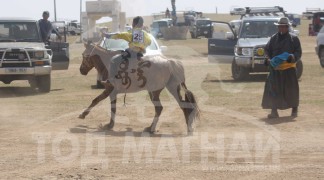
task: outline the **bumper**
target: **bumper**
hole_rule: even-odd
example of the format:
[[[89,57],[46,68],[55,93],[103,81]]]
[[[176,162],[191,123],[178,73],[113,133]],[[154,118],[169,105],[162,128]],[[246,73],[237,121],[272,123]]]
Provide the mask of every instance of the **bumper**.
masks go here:
[[[248,67],[252,66],[252,58],[250,57],[241,57],[237,56],[239,57],[235,57],[235,61],[238,66],[241,66]]]
[[[21,67],[9,68],[0,68],[0,76],[7,75],[35,75],[35,76],[39,75],[43,75],[50,74],[52,69],[51,66],[35,66],[37,67],[20,68]]]
[[[264,63],[266,59],[264,58],[254,58],[254,62],[252,59],[252,57],[244,57],[236,56],[235,59],[236,64],[240,66],[251,66],[252,68],[252,65],[264,65]]]

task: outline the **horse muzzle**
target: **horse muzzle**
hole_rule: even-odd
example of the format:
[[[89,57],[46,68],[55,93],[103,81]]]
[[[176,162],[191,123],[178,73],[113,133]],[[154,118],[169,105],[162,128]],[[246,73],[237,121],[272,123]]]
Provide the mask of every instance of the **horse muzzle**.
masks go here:
[[[85,75],[85,77],[88,73],[89,72],[83,69],[81,67],[80,70],[81,75]]]

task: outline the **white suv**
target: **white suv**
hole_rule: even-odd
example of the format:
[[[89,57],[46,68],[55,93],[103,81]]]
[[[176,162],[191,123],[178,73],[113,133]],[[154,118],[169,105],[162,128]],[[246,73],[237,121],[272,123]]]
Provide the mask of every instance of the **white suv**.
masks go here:
[[[69,62],[69,58],[61,51],[63,46],[64,52],[68,52],[65,44],[56,43],[54,48],[53,44],[47,46],[42,41],[39,28],[38,20],[26,19],[6,18],[8,19],[0,19],[0,79],[3,83],[8,84],[15,80],[28,80],[32,88],[37,88],[41,92],[49,92],[51,87],[51,69],[67,69]],[[52,61],[54,56],[56,56],[56,62]],[[52,46],[53,50],[47,48]]]

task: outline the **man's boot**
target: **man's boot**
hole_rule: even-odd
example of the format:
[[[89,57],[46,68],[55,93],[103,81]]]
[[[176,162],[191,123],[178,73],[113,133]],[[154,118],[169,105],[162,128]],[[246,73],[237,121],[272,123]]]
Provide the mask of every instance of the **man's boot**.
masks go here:
[[[277,109],[272,109],[271,112],[272,113],[268,115],[268,117],[269,119],[278,118],[279,116]]]
[[[291,116],[293,117],[297,117],[298,115],[298,107],[293,107],[292,110]]]

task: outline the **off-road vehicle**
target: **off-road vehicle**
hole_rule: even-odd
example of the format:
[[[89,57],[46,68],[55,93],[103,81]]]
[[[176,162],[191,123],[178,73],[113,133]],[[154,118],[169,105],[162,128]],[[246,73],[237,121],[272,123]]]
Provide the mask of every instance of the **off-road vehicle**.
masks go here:
[[[190,27],[190,33],[192,38],[196,38],[202,36],[206,37],[207,38],[211,37],[212,33],[211,34],[212,30],[210,27],[210,22],[211,22],[209,18],[196,18],[193,23]]]
[[[266,8],[256,9],[252,9],[255,13],[259,12],[263,14],[257,16],[251,13],[250,8],[246,8],[248,15],[242,16],[240,28],[237,33],[234,30],[229,23],[223,22],[212,21],[211,25],[213,28],[213,33],[212,38],[208,39],[208,58],[209,62],[231,63],[232,76],[234,80],[244,80],[252,73],[268,72],[268,67],[264,65],[266,58],[264,52],[264,48],[271,36],[278,32],[277,27],[275,24],[282,16],[274,13],[271,7],[268,12]],[[297,62],[297,75],[299,79],[302,76],[303,66],[302,62],[301,60]],[[290,33],[296,35],[300,33],[294,30],[290,26]],[[284,12],[280,7],[277,12]]]
[[[8,84],[15,80],[28,80],[32,88],[36,88],[41,92],[49,92],[51,87],[51,73],[52,69],[67,69],[69,64],[68,45],[67,43],[61,42],[50,43],[46,45],[41,39],[38,21],[31,19],[9,18],[3,19],[0,19],[0,79],[3,83]]]

